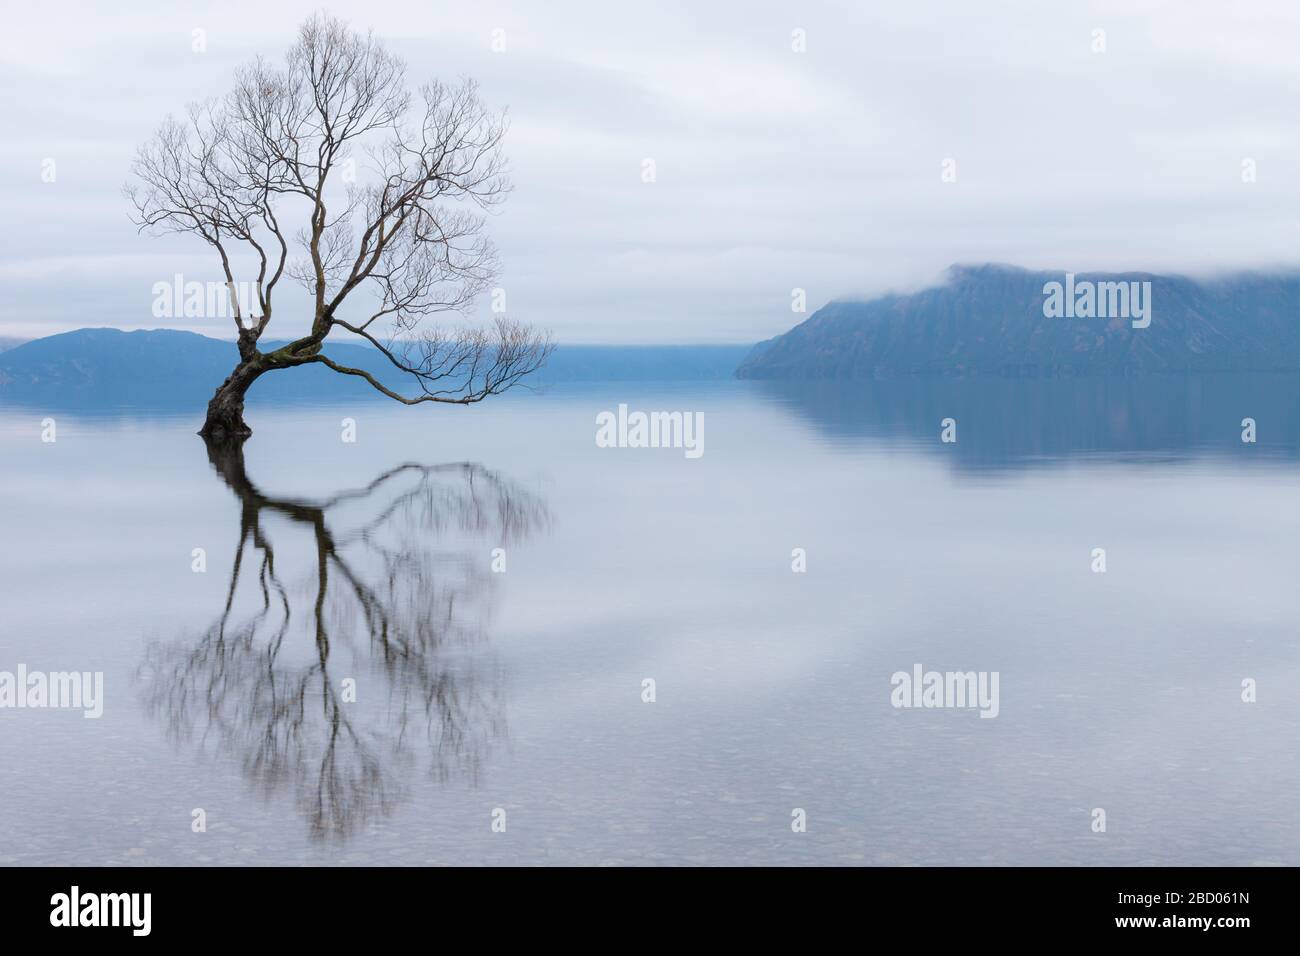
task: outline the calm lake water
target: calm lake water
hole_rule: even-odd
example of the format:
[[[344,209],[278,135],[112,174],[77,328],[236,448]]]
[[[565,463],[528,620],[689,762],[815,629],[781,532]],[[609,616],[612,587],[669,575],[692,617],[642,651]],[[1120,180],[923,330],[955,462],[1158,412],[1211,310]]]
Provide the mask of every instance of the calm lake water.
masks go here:
[[[0,408],[1,670],[104,672],[104,716],[95,721],[74,710],[0,710],[0,864],[83,864],[1300,864],[1300,587],[1300,414],[1294,385],[1282,379],[1163,379],[1140,382],[880,382],[857,386],[615,384],[506,398],[467,410],[389,406],[249,408],[255,434],[240,455],[211,458],[195,432],[200,416]],[[705,452],[595,447],[595,415],[618,407],[703,412]],[[999,714],[891,706],[891,674],[926,669],[999,673]],[[1242,418],[1257,420],[1258,442],[1241,442]],[[956,419],[957,442],[940,442],[942,418]],[[44,417],[56,419],[57,442],[41,442]],[[356,442],[341,441],[343,417],[356,420]],[[806,573],[791,571],[794,548],[806,550]],[[1106,573],[1094,573],[1094,548],[1106,549]],[[806,833],[791,830],[794,809],[806,811]],[[1094,808],[1105,809],[1106,832],[1093,832]],[[192,832],[194,809],[206,812],[206,832]]]

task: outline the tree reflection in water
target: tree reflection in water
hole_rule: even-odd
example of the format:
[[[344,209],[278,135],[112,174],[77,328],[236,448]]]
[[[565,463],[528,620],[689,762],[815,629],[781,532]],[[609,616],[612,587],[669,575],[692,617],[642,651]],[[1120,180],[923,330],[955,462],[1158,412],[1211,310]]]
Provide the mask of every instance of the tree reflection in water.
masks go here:
[[[249,779],[268,795],[291,787],[315,837],[345,837],[357,827],[387,812],[400,796],[404,772],[427,757],[429,771],[443,781],[456,773],[475,777],[485,753],[505,732],[501,674],[480,647],[492,606],[491,550],[521,540],[550,521],[544,501],[475,464],[400,465],[361,487],[318,500],[268,495],[249,479],[239,444],[208,444],[209,461],[240,502],[239,540],[223,611],[200,638],[151,645],[143,668],[149,712],[166,721],[177,738],[233,753]],[[301,574],[287,556],[279,559],[268,528],[276,517],[310,531],[309,573]],[[241,580],[253,589],[253,610],[237,612]],[[347,692],[349,678],[359,686],[355,702]]]

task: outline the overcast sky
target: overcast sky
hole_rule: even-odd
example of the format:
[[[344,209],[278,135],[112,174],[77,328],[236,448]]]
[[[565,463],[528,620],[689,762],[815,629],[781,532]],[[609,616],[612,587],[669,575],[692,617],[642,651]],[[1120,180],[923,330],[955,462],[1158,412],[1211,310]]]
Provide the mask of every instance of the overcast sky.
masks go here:
[[[933,283],[951,263],[993,261],[1053,269],[1143,269],[1192,272],[1300,264],[1300,4],[1233,2],[742,2],[738,0],[462,3],[364,1],[322,7],[382,36],[409,62],[411,80],[468,75],[480,79],[487,102],[510,109],[509,153],[516,190],[489,226],[501,254],[509,314],[549,327],[561,342],[752,342],[783,331],[804,317],[791,312],[791,289],[807,289],[809,312],[829,300]],[[120,191],[134,150],[168,113],[228,89],[233,68],[258,52],[278,59],[314,3],[11,3],[0,36],[0,336],[29,337],[86,326],[154,327],[152,286],[178,272],[197,280],[219,279],[218,263],[201,241],[137,236]],[[276,312],[275,337],[303,330],[305,314],[285,303]],[[228,321],[180,319],[165,324],[229,338]],[[955,159],[956,182],[942,181],[943,161]],[[641,181],[646,158],[654,159],[657,182]],[[45,159],[55,159],[56,181],[41,181]],[[806,31],[806,52],[791,49],[795,29]],[[195,29],[205,30],[206,52],[191,50]],[[1242,182],[1246,159],[1254,160],[1257,182]],[[505,51],[492,51],[493,30],[504,30]],[[1093,52],[1096,30],[1104,30],[1105,53]]]

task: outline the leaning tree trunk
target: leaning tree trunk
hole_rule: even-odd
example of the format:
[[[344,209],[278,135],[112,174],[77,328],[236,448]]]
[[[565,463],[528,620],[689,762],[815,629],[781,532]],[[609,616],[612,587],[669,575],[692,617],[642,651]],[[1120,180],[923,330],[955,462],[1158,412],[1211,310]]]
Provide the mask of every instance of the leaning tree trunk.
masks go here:
[[[242,360],[229,376],[217,389],[209,403],[205,423],[199,434],[206,439],[220,441],[246,439],[252,432],[243,419],[244,400],[247,390],[267,368],[258,359]]]

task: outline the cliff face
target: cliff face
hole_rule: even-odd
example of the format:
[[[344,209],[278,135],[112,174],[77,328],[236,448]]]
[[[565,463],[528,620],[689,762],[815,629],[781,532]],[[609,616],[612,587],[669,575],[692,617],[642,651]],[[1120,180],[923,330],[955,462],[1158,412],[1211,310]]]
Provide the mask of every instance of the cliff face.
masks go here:
[[[834,301],[745,360],[736,374],[745,379],[852,379],[905,374],[1086,375],[1163,371],[1300,369],[1300,275],[1241,275],[1209,282],[1142,273],[1117,274],[1034,272],[1010,267],[988,265],[951,268],[945,284],[908,295],[892,295],[865,302]],[[1060,283],[1061,294],[1044,315],[1048,283]],[[1124,309],[1120,292],[1135,294]]]

